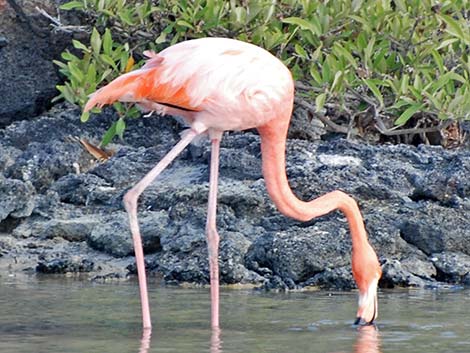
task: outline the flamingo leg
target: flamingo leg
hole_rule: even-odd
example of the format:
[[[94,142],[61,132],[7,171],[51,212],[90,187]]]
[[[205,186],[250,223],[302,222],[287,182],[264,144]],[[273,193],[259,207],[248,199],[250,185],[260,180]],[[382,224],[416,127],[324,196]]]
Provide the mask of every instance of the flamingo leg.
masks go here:
[[[191,128],[183,137],[161,161],[132,188],[124,195],[124,205],[129,215],[129,219],[130,227],[133,238],[140,292],[142,311],[143,326],[144,330],[151,330],[151,322],[145,268],[143,248],[140,233],[137,215],[137,201],[140,195],[154,180],[182,151],[200,132]]]
[[[218,261],[219,239],[219,235],[216,228],[217,191],[219,167],[219,161],[220,143],[222,132],[212,132],[211,137],[211,151],[210,174],[209,186],[208,209],[206,228],[209,258],[210,278],[211,306],[211,326],[214,330],[219,328],[219,266]]]

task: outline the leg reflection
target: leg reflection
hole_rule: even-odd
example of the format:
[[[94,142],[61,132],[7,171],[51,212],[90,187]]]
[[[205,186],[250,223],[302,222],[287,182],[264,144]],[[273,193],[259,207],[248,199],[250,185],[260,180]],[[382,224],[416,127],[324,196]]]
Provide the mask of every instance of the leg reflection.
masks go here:
[[[379,333],[377,329],[374,325],[368,325],[366,326],[360,326],[358,329],[358,334],[354,349],[354,353],[380,353],[380,337]]]
[[[213,329],[212,327],[211,342],[210,349],[210,353],[222,353],[222,341],[220,337],[221,337],[221,329],[218,327],[214,327]]]
[[[140,346],[139,353],[148,353],[150,347],[151,335],[151,329],[144,329],[143,332]]]

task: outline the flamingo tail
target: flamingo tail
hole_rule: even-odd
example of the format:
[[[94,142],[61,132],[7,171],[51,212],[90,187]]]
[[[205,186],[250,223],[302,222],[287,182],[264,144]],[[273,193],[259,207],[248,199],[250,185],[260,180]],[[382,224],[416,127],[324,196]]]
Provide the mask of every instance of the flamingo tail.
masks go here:
[[[138,102],[144,98],[142,93],[148,92],[148,87],[147,89],[148,81],[144,75],[149,70],[137,70],[123,75],[117,78],[105,86],[93,93],[90,97],[84,108],[85,112],[89,111],[96,106],[101,107],[111,104],[117,101],[130,102]]]

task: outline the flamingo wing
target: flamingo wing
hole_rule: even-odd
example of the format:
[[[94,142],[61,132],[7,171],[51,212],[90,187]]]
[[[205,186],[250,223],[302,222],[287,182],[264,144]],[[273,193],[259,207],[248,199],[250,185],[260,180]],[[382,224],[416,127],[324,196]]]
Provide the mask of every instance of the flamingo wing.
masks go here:
[[[257,108],[265,114],[272,109],[272,100],[280,100],[285,91],[284,86],[293,84],[290,73],[280,61],[268,52],[254,45],[226,38],[203,38],[179,43],[168,48],[157,54],[149,51],[145,53],[149,58],[143,67],[119,77],[93,94],[85,107],[85,112],[96,106],[101,106],[117,101],[136,102],[136,103],[149,101],[191,111],[215,110],[213,116],[224,111],[236,114],[236,110],[247,111],[247,100],[256,101]]]

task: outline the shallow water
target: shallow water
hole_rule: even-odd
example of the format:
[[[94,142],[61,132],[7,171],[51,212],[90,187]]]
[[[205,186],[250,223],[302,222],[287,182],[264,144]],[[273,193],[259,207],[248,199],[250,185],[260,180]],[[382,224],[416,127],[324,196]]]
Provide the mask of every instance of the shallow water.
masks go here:
[[[352,327],[357,301],[355,292],[328,292],[266,293],[252,290],[223,288],[221,292],[221,333],[211,333],[209,311],[208,288],[184,288],[166,287],[155,284],[150,284],[150,297],[154,327],[150,341],[141,341],[141,326],[137,284],[133,282],[97,284],[72,279],[0,277],[0,352],[49,352],[209,352],[213,353],[256,352],[355,352],[362,353],[383,352],[470,352],[470,290],[415,290],[385,291],[380,293],[378,331],[370,327],[362,330]]]

